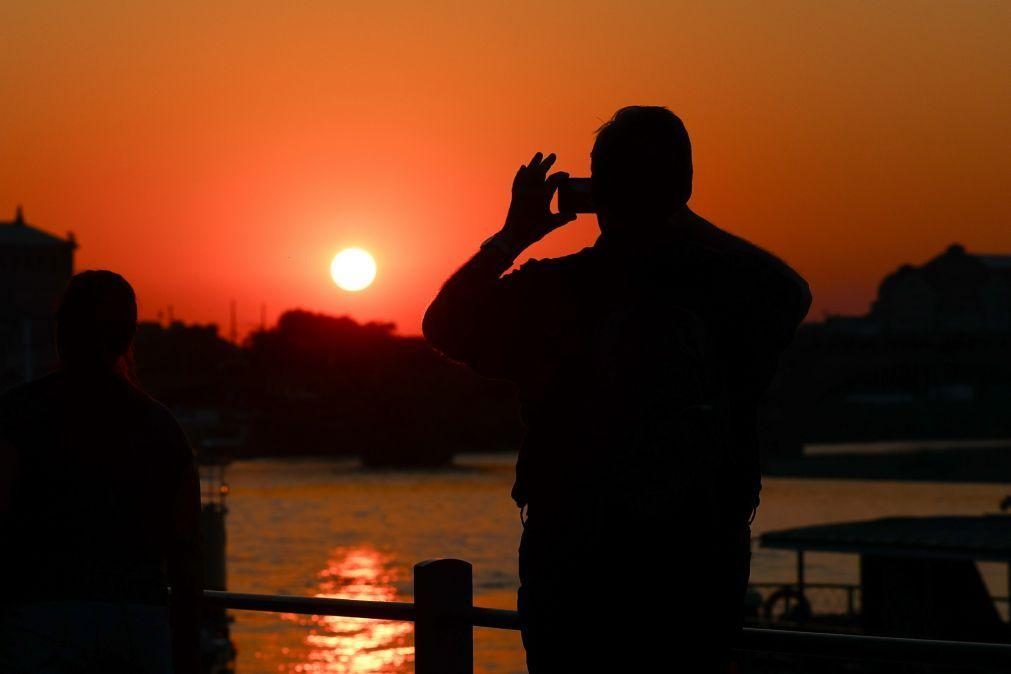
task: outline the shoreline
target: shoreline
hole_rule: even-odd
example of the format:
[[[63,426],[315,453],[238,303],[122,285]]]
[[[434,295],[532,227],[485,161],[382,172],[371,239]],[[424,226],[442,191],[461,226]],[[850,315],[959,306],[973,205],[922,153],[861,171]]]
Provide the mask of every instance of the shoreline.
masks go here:
[[[985,447],[930,449],[885,453],[818,453],[795,458],[769,457],[762,470],[764,476],[817,479],[842,479],[888,481],[924,482],[977,483],[988,484],[1011,483],[1011,445]]]

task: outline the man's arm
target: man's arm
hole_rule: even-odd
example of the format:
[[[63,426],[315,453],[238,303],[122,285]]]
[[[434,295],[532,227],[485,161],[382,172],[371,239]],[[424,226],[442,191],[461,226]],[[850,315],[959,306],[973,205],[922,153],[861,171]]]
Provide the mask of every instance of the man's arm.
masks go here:
[[[502,315],[506,312],[500,298],[494,298],[501,275],[512,266],[520,251],[499,234],[487,241],[475,255],[450,277],[427,310],[422,323],[423,334],[432,345],[453,359],[468,362],[473,358],[472,347],[481,339],[485,314],[489,310]]]
[[[475,255],[447,281],[427,311],[423,323],[423,333],[431,344],[452,358],[465,362],[486,374],[503,374],[511,350],[510,330],[523,329],[518,320],[523,311],[523,293],[516,291],[516,283],[509,283],[511,275],[503,278],[503,274],[524,250],[553,230],[573,220],[576,215],[550,212],[550,202],[559,184],[567,178],[567,174],[559,172],[547,175],[556,158],[553,154],[543,159],[541,153],[537,153],[530,162],[519,169],[513,183],[511,204],[504,227],[481,246],[481,250]]]

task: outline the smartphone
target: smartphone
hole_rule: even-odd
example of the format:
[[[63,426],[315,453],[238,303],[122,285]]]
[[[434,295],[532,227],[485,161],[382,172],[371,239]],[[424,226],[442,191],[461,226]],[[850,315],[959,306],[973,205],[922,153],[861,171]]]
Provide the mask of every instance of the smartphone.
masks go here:
[[[590,178],[574,178],[570,177],[559,185],[558,192],[558,211],[564,213],[595,213],[596,209],[593,203]]]

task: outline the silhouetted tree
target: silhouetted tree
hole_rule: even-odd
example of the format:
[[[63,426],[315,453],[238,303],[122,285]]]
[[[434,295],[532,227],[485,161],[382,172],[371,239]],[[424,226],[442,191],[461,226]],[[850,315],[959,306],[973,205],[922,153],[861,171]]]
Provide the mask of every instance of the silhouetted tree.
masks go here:
[[[137,376],[146,387],[176,407],[211,408],[232,419],[240,419],[246,430],[247,452],[260,455],[359,455],[370,465],[445,465],[458,451],[482,451],[515,448],[520,437],[520,425],[514,393],[510,384],[488,381],[435,352],[421,338],[396,335],[394,323],[358,323],[352,319],[293,309],[283,314],[274,328],[252,333],[240,348],[221,339],[216,326],[197,326],[145,324],[138,335]]]

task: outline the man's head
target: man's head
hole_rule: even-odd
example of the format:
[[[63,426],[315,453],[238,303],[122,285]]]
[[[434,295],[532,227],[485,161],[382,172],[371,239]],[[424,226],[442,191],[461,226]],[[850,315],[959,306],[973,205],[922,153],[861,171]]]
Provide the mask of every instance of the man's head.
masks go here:
[[[601,216],[601,224],[610,221],[626,227],[641,221],[664,218],[685,205],[692,193],[692,160],[690,139],[682,121],[667,108],[656,106],[630,106],[618,110],[610,121],[599,128],[591,155],[591,168],[594,201]]]

